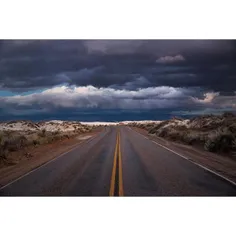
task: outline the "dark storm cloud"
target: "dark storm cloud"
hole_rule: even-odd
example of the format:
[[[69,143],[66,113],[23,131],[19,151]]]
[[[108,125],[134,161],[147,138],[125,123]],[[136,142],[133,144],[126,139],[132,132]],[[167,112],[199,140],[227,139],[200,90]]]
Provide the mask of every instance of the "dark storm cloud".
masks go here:
[[[132,89],[144,88],[152,86],[191,87],[199,87],[207,91],[218,91],[222,94],[231,93],[236,90],[236,66],[235,53],[236,46],[235,41],[215,40],[151,40],[147,41],[143,40],[93,40],[81,41],[77,40],[63,41],[45,41],[15,40],[13,41],[0,41],[0,87],[4,89],[15,90],[27,90],[41,88],[46,88],[65,83],[72,85],[82,86],[91,85],[98,87],[104,87]]]
[[[139,54],[137,53],[144,54],[151,54],[157,57],[165,56],[183,53],[193,53],[191,52],[200,53],[204,52],[207,53],[219,53],[229,51],[234,47],[235,47],[235,43],[233,41],[215,40],[154,40],[87,40],[84,44],[87,48],[89,53],[94,54],[116,55]]]

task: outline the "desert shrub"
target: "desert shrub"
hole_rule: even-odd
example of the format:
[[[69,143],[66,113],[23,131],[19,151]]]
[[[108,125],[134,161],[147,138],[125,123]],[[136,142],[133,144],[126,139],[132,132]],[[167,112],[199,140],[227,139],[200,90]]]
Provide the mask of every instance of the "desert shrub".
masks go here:
[[[166,134],[164,133],[165,136],[167,136],[167,138],[173,141],[182,140],[182,138],[183,134],[175,130],[162,129],[166,131],[163,132],[167,132]]]
[[[35,145],[41,145],[47,143],[47,139],[44,137],[38,137],[36,142],[37,144]]]
[[[153,128],[151,130],[152,133],[156,133],[156,131],[157,131],[169,123],[168,119],[167,121],[163,121],[158,124],[154,124]]]
[[[177,126],[174,128],[180,132],[191,132],[186,126],[182,125],[181,126]]]
[[[93,127],[89,127],[88,132],[94,131],[93,130],[94,128]]]
[[[40,141],[36,139],[34,139],[33,141],[32,139],[32,143],[35,147],[36,146],[40,144]]]
[[[207,137],[204,147],[207,150],[213,152],[228,152],[233,150],[233,146],[235,142],[235,137],[232,132],[231,132],[227,129],[217,129],[219,130],[210,133]]]
[[[54,141],[54,137],[52,136],[48,136],[44,139],[46,139],[45,143],[49,144],[53,142]]]
[[[149,128],[148,132],[151,134],[155,134],[157,130],[155,127],[150,127],[152,128]]]
[[[231,153],[233,157],[236,157],[236,139],[234,139],[232,145],[232,153]]]
[[[2,137],[8,137],[9,138],[13,136],[14,132],[10,130],[5,130],[2,135],[4,136]]]
[[[145,124],[138,124],[137,127],[143,129],[145,128]]]
[[[41,130],[39,133],[38,131],[38,136],[41,137],[45,137],[46,135],[46,129]]]
[[[168,135],[168,131],[167,128],[164,128],[157,131],[159,132],[155,133],[160,137],[164,137],[163,138],[167,136]]]
[[[86,131],[86,129],[84,128],[82,128],[80,129],[81,133],[85,133]]]
[[[7,124],[13,124],[17,122],[15,121],[11,121],[7,122]]]
[[[1,140],[1,148],[4,150],[12,151],[16,151],[23,147],[27,145],[27,140],[25,136],[21,135],[22,136],[3,137]]]
[[[59,135],[60,133],[60,131],[58,130],[56,131],[55,131],[51,134],[55,135]]]
[[[148,132],[151,134],[155,134],[160,127],[158,123],[157,125],[154,124],[153,126],[149,126],[148,128]]]
[[[148,129],[152,128],[155,124],[156,123],[147,123],[146,126],[147,130]]]
[[[6,160],[7,159],[8,151],[7,150],[3,150],[2,146],[1,148],[0,146],[0,162]]]
[[[60,139],[66,138],[65,135],[58,131],[54,131],[56,132],[46,132],[48,133],[44,136],[46,137],[41,137],[39,138],[40,144],[49,144],[54,142],[55,141],[62,140]]]
[[[2,160],[6,159],[7,155],[6,151],[3,147],[4,138],[4,134],[2,131],[0,134],[0,161],[4,161]]]
[[[64,134],[63,137],[64,138],[70,139],[68,138],[70,138],[68,134]]]
[[[53,141],[56,141],[61,140],[61,135],[54,135],[53,137]]]
[[[187,144],[190,145],[197,144],[195,143],[201,144],[202,142],[202,145],[205,141],[204,135],[203,135],[200,133],[193,132],[189,131],[187,133],[187,131],[183,133],[182,137],[182,141]]]
[[[228,126],[228,130],[234,134],[236,134],[236,123],[232,123],[234,124],[231,124]]]

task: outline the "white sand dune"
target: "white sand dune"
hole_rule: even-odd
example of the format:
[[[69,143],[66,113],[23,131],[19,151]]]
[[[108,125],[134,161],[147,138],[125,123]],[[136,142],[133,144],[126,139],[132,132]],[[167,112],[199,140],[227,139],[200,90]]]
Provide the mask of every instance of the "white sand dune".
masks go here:
[[[94,126],[107,125],[107,126],[123,124],[127,125],[127,124],[135,122],[136,123],[149,123],[153,122],[158,123],[161,121],[143,120],[145,121],[131,121],[111,122],[89,122],[69,121],[56,120],[52,120],[50,121],[35,122],[29,121],[18,121],[4,122],[0,123],[0,130],[7,130],[18,131],[29,130],[33,131],[37,130],[41,130],[45,129],[47,131],[61,131],[63,132],[72,131],[84,125],[85,126]]]
[[[4,130],[21,131],[29,130],[34,131],[46,129],[44,130],[48,131],[60,131],[64,132],[73,131],[77,129],[82,126],[83,126],[80,122],[72,121],[51,121],[41,122],[21,121],[14,121],[10,122],[6,122],[0,123],[0,130]]]

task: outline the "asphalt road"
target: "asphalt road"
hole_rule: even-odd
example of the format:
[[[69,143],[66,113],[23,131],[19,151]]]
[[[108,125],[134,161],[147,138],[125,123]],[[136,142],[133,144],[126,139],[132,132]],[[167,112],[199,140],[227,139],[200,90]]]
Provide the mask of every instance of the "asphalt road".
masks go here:
[[[157,145],[138,133],[127,127],[121,126],[117,127],[107,127],[99,134],[81,144],[70,152],[56,158],[6,186],[0,189],[0,195],[5,196],[212,196],[236,196],[236,186],[209,172],[173,153]]]

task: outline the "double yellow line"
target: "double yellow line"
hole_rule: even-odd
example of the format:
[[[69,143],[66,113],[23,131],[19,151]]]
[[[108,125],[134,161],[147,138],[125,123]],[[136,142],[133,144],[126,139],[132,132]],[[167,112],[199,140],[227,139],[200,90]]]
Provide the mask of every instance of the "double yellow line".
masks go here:
[[[123,184],[122,169],[121,151],[120,142],[120,134],[118,131],[116,139],[116,145],[115,149],[113,166],[111,180],[109,196],[124,196]]]

